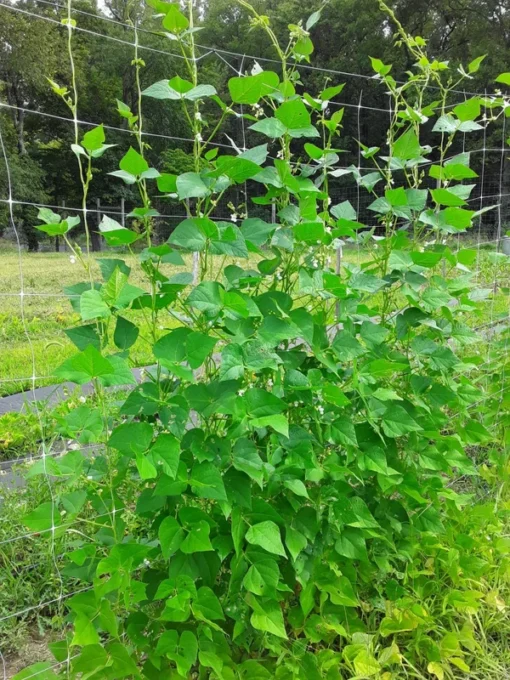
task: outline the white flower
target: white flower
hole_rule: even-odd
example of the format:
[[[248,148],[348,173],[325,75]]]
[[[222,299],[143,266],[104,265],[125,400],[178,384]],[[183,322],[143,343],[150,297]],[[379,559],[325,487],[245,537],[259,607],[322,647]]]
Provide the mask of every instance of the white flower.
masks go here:
[[[312,262],[313,269],[314,268],[318,268],[319,263],[317,259],[313,259]]]
[[[202,136],[200,133],[197,133],[195,136],[195,140],[199,142],[201,142],[203,141],[203,137]]]
[[[330,197],[328,197],[328,205],[331,205],[332,201],[332,198]]]
[[[283,277],[282,276],[281,272],[277,272],[276,275],[277,280],[282,280]]]
[[[236,221],[237,223],[238,218],[236,214],[235,213],[231,215],[231,221],[235,223]]]
[[[237,394],[241,397],[245,395],[246,389],[240,389]]]
[[[273,387],[274,384],[272,379],[270,377],[267,381],[267,386],[269,387]]]
[[[326,233],[331,234],[332,232],[332,228],[329,226],[325,227],[325,229]]]
[[[284,154],[283,150],[281,150],[277,152],[277,158],[279,159],[283,159],[284,155]]]
[[[79,397],[79,399],[80,403],[85,404],[86,402],[86,397],[82,395],[82,396]]]
[[[76,262],[76,257],[72,255],[71,255],[69,259],[71,264],[75,264]]]
[[[251,70],[251,75],[253,76],[258,74],[262,72],[263,70],[259,63],[256,60]]]
[[[293,404],[295,408],[298,408],[299,406],[299,402],[295,401],[297,402],[293,402],[295,403]]]
[[[317,408],[318,412],[322,415],[324,414],[324,410],[325,411],[323,406],[319,405]]]
[[[195,119],[199,121],[202,121],[202,116],[200,112],[198,111],[196,112],[195,113]]]
[[[92,481],[93,479],[94,478],[90,475],[88,475],[87,478],[88,481]]]
[[[151,564],[150,562],[146,557],[143,562],[144,566],[148,568],[152,565]]]

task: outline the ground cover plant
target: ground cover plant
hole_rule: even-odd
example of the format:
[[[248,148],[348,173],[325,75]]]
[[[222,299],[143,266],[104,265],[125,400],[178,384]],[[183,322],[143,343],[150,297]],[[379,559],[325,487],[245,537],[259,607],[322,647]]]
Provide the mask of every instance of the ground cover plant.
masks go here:
[[[187,70],[140,91],[136,112],[119,101],[119,111],[133,131],[133,144],[120,159],[116,178],[139,188],[140,206],[133,212],[143,227],[137,233],[106,217],[100,228],[111,246],[145,243],[137,262],[119,257],[102,259],[100,281],[86,252],[72,243],[73,222],[41,209],[39,229],[64,238],[86,275],[65,291],[82,322],[67,332],[77,351],[54,372],[59,379],[96,384],[96,403],[80,405],[65,418],[61,435],[104,445],[104,452],[91,460],[77,451],[61,459],[41,457],[29,474],[64,481],[22,519],[26,528],[51,549],[81,521],[91,528],[74,535],[71,557],[59,577],[80,584],[80,592],[64,599],[68,612],[63,638],[50,646],[62,671],[41,662],[15,676],[87,678],[367,678],[422,678],[489,677],[508,672],[506,594],[508,590],[508,330],[503,322],[490,342],[465,321],[497,293],[480,285],[473,273],[477,250],[457,247],[457,238],[481,215],[467,204],[477,178],[467,153],[456,153],[456,138],[506,115],[505,97],[474,97],[451,106],[452,93],[481,66],[482,56],[457,71],[427,56],[425,39],[408,35],[381,1],[414,65],[404,82],[396,82],[388,65],[374,57],[373,70],[392,98],[392,121],[381,147],[360,146],[363,158],[375,167],[369,174],[340,166],[343,109],[333,105],[343,86],[329,83],[313,95],[302,91],[298,66],[314,52],[309,32],[321,13],[289,27],[289,41],[280,45],[266,16],[239,0],[252,14],[252,29],[264,31],[280,60],[280,68],[232,77],[226,103],[201,79],[194,52],[196,25],[192,8],[151,0],[165,30],[180,47]],[[177,176],[149,168],[142,132],[144,97],[180,101],[194,138],[194,169]],[[233,206],[232,221],[215,220],[215,206],[231,186],[247,182],[258,185],[257,206],[276,206],[276,222],[245,216],[246,206]],[[86,204],[95,159],[112,151],[101,126],[81,135],[76,123],[74,146]],[[373,225],[361,224],[351,203],[330,204],[328,183],[347,172],[372,196]],[[161,246],[152,243],[153,191],[180,203],[188,216]],[[228,116],[245,117],[256,145],[224,155],[212,142]],[[142,384],[135,387],[128,354],[142,333],[156,364]],[[113,419],[106,404],[106,387],[134,385]],[[54,83],[53,88],[75,115],[78,95],[74,78],[68,86]],[[371,255],[342,261],[339,248],[346,239]],[[187,271],[182,253],[198,253],[197,277]],[[218,119],[209,121],[201,108],[204,100],[218,105]],[[72,63],[74,22],[70,9],[66,19]],[[136,81],[145,63],[134,54]],[[162,267],[168,263],[183,269],[169,276]]]

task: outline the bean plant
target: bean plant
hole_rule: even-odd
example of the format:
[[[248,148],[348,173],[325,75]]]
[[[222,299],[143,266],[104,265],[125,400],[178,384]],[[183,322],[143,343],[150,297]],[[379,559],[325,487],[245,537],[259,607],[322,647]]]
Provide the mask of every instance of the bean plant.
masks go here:
[[[388,95],[392,114],[386,138],[373,148],[358,140],[365,170],[341,167],[343,108],[335,102],[344,85],[327,83],[320,92],[303,92],[300,67],[310,61],[314,49],[310,33],[321,11],[290,27],[288,39],[281,44],[269,21],[244,0],[237,1],[250,15],[252,29],[264,32],[281,64],[230,78],[224,97],[201,80],[195,52],[196,14],[178,4],[148,0],[162,21],[162,30],[182,52],[183,71],[141,90],[144,63],[136,52],[133,62],[139,94],[136,110],[116,102],[133,141],[112,174],[138,191],[138,205],[131,213],[137,230],[103,217],[101,235],[120,254],[98,260],[103,280],[96,280],[90,257],[73,242],[74,222],[42,209],[40,230],[63,236],[87,272],[83,282],[65,289],[82,323],[66,331],[77,352],[56,371],[59,378],[96,387],[97,405],[81,404],[68,416],[68,437],[104,444],[104,453],[92,459],[77,451],[66,459],[40,462],[31,472],[86,482],[40,506],[24,519],[43,541],[67,532],[87,511],[91,530],[78,536],[64,573],[81,591],[66,600],[65,639],[51,646],[62,671],[37,663],[42,678],[169,678],[233,679],[447,678],[470,671],[466,656],[477,650],[472,621],[487,595],[479,584],[482,563],[506,562],[504,545],[493,553],[470,537],[446,549],[471,497],[451,482],[478,474],[470,451],[507,438],[499,394],[504,376],[486,371],[482,382],[469,346],[481,339],[465,319],[482,305],[474,271],[476,251],[458,246],[458,239],[481,215],[468,204],[477,177],[467,152],[455,153],[456,140],[506,115],[504,96],[458,98],[484,57],[458,69],[427,56],[426,39],[409,36],[383,1],[380,7],[395,25],[397,48],[406,49],[414,64],[402,82],[393,78],[391,66],[373,57],[374,78]],[[143,102],[146,97],[181,103],[193,138],[193,170],[176,176],[151,167],[143,130]],[[113,153],[101,125],[79,136],[71,148],[79,161],[85,198],[97,180],[92,171],[96,157]],[[371,196],[369,224],[364,224],[348,199],[333,205],[329,188],[345,175]],[[179,204],[186,217],[163,244],[154,239],[155,199]],[[131,374],[130,349],[140,336],[152,349],[155,362],[138,385]],[[243,120],[253,146],[225,150],[214,144],[225,124]],[[216,218],[219,203],[247,185],[261,217],[249,217],[250,205],[232,206],[232,220]],[[104,403],[105,388],[131,384],[115,422]],[[429,595],[452,615],[450,629],[437,622],[424,602]],[[145,285],[133,286],[123,252],[136,252]],[[72,90],[51,84],[75,114],[78,95],[74,78]],[[67,24],[71,58],[74,25],[69,8]],[[485,399],[483,424],[476,406]],[[182,271],[168,276],[169,263]]]

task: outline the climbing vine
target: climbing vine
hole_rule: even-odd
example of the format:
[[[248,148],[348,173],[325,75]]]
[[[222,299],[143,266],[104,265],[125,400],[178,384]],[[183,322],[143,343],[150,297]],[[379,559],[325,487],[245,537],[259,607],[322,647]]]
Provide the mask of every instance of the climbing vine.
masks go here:
[[[120,101],[116,105],[135,137],[113,175],[139,189],[140,204],[131,214],[143,227],[136,232],[105,216],[99,228],[108,245],[137,253],[145,285],[130,284],[130,267],[122,257],[100,259],[101,277],[65,289],[83,323],[67,332],[78,351],[57,370],[58,377],[80,384],[94,380],[99,391],[110,386],[132,384],[116,422],[94,405],[80,405],[74,423],[107,451],[93,460],[78,452],[64,473],[56,460],[51,473],[87,483],[55,500],[59,512],[46,503],[24,519],[30,530],[62,532],[92,508],[96,514],[92,535],[79,538],[65,571],[86,589],[68,600],[70,626],[62,643],[53,646],[58,660],[72,658],[63,674],[71,678],[353,678],[443,678],[469,669],[466,657],[477,649],[470,617],[481,605],[483,586],[473,589],[481,554],[489,564],[486,547],[466,541],[450,550],[447,538],[459,525],[468,497],[451,484],[453,477],[477,474],[468,447],[490,445],[501,433],[497,398],[487,403],[483,425],[473,407],[485,396],[466,353],[478,338],[464,318],[480,306],[471,269],[474,251],[457,247],[457,237],[481,215],[467,204],[477,180],[468,153],[453,153],[456,139],[505,114],[505,97],[474,97],[452,106],[455,89],[480,68],[481,57],[455,73],[447,63],[428,58],[424,38],[409,36],[383,1],[381,7],[396,24],[399,43],[415,63],[404,83],[392,77],[392,67],[373,57],[373,72],[392,100],[392,116],[387,138],[376,148],[360,143],[361,155],[374,171],[339,167],[344,109],[334,103],[344,85],[332,83],[313,95],[302,91],[299,66],[314,53],[310,30],[320,19],[320,11],[290,28],[288,40],[281,46],[268,19],[243,0],[237,2],[249,11],[253,28],[265,32],[282,66],[230,78],[226,100],[201,80],[195,53],[193,7],[149,0],[183,57],[183,72],[141,90],[139,54],[132,61],[140,94],[136,112]],[[175,176],[150,167],[143,139],[142,110],[145,96],[181,103],[193,138],[193,170]],[[232,187],[250,182],[257,206],[274,207],[275,220],[233,215],[231,222],[214,217],[218,202]],[[372,196],[370,225],[363,224],[349,201],[331,204],[329,185],[346,174]],[[84,207],[94,159],[110,149],[100,126],[73,143],[83,179]],[[187,216],[161,245],[153,241],[152,219],[159,216],[150,197],[157,194],[180,204]],[[154,367],[137,385],[130,370],[130,350],[142,332],[131,314],[149,322]],[[226,118],[242,116],[248,125],[252,147],[223,154],[214,143]],[[41,210],[42,230],[63,235],[73,249],[72,222]],[[425,601],[432,595],[451,613],[449,629],[435,619]],[[76,117],[76,82],[71,94],[54,83]],[[217,104],[217,121],[205,120],[203,102]],[[188,270],[192,252],[199,262],[196,281]],[[126,482],[139,494],[126,500]],[[168,277],[167,264],[183,269]],[[332,260],[343,246],[338,270]]]

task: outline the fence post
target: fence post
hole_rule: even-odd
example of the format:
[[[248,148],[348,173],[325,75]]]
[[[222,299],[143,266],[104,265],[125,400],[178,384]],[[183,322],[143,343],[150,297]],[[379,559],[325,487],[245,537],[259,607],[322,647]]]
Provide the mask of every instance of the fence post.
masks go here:
[[[121,221],[122,227],[125,227],[125,199],[123,198],[121,198]]]

